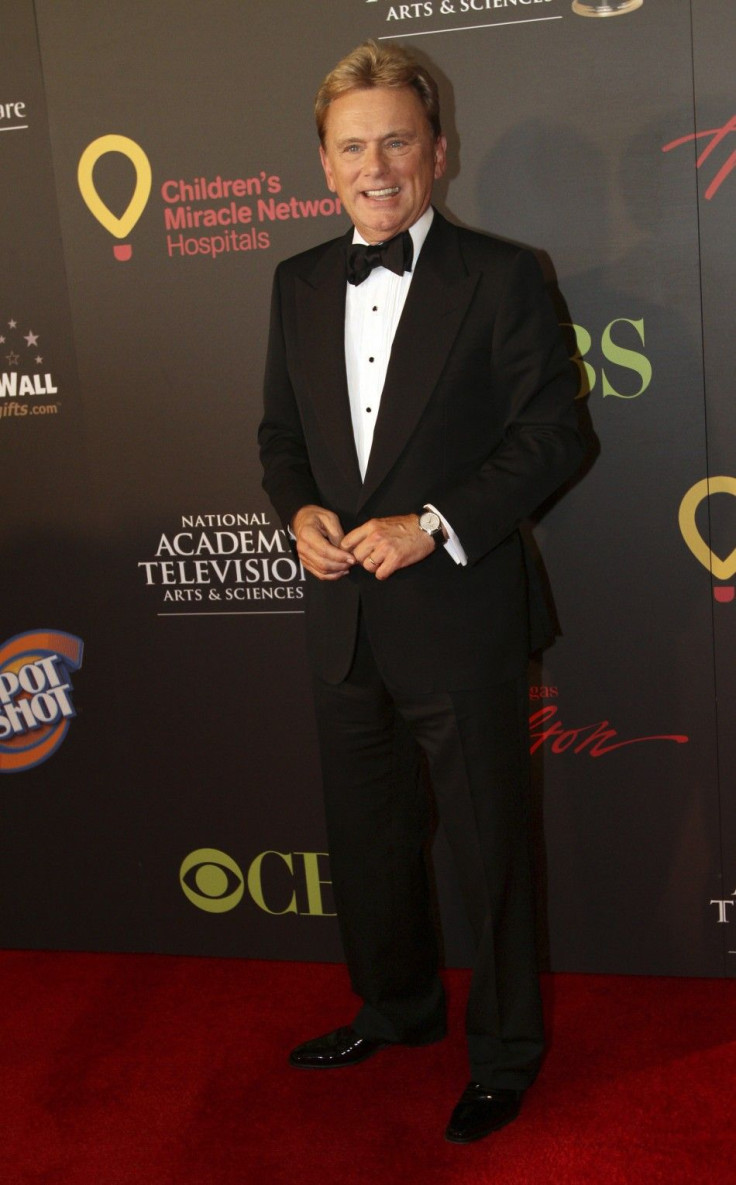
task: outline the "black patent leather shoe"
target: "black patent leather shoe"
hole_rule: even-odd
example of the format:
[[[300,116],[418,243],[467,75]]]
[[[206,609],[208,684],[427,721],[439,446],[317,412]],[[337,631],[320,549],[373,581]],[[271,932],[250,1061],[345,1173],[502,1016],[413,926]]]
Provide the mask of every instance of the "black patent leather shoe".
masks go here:
[[[510,1089],[497,1089],[487,1088],[477,1083],[470,1083],[466,1088],[452,1114],[445,1134],[448,1141],[458,1143],[467,1143],[480,1139],[512,1122],[518,1116],[524,1092]]]
[[[300,1045],[291,1052],[289,1059],[291,1065],[302,1068],[330,1068],[359,1064],[390,1043],[385,1041],[365,1038],[361,1036],[350,1026],[345,1026]]]

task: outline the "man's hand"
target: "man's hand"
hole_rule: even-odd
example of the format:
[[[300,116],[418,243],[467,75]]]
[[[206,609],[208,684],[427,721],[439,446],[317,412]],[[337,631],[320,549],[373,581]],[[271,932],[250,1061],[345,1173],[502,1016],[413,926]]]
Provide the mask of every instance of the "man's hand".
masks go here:
[[[340,545],[343,550],[352,554],[355,560],[380,580],[384,580],[397,570],[414,564],[426,558],[436,548],[433,539],[418,526],[418,515],[410,514],[369,520],[343,537]]]
[[[297,551],[304,568],[320,580],[336,580],[345,576],[356,562],[352,554],[341,549],[340,545],[345,535],[338,517],[331,511],[316,505],[305,505],[294,515],[291,526],[296,542]]]

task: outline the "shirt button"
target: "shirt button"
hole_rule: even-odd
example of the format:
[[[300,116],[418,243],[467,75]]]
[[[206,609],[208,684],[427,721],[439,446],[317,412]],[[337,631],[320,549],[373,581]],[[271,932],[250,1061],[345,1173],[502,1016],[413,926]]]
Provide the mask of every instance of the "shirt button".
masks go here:
[[[374,312],[378,311],[378,306],[373,306],[372,311],[374,311]]]
[[[372,410],[370,407],[367,407],[366,409],[366,413],[370,414]]]
[[[372,356],[370,356],[368,360],[369,360],[370,363],[373,363],[374,361],[374,357]]]

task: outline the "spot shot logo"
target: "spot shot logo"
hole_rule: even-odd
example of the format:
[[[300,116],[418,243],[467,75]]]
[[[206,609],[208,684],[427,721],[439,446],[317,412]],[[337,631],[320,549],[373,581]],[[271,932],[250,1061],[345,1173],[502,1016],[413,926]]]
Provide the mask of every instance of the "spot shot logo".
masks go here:
[[[83,643],[79,638],[61,631],[41,630],[16,635],[0,647],[0,773],[19,772],[37,766],[51,757],[65,739],[71,720],[76,714],[72,699],[71,672],[78,670],[82,665]]]

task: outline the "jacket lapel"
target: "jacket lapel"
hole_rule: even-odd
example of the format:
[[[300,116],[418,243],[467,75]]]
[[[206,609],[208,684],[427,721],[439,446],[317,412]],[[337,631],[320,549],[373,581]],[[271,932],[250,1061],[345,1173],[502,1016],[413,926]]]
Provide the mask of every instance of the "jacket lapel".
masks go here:
[[[361,479],[352,426],[346,373],[344,340],[345,324],[346,260],[347,246],[352,240],[352,227],[345,236],[330,243],[312,271],[296,278],[295,289],[297,325],[297,348],[302,364],[302,375],[306,382],[323,437],[335,460],[350,484],[359,491]]]
[[[462,257],[453,226],[436,213],[420,255],[395,337],[375,429],[369,461],[357,508],[364,505],[396,462],[412,434],[437,383],[478,282],[478,274],[469,274]]]

